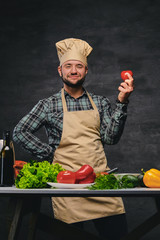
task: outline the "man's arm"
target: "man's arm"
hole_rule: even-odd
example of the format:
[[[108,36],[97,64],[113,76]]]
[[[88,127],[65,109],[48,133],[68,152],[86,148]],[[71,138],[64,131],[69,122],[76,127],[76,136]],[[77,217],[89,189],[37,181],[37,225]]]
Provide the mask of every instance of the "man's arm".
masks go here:
[[[116,107],[114,111],[112,111],[110,103],[108,100],[104,100],[102,105],[103,107],[103,116],[101,122],[101,135],[103,143],[110,144],[116,144],[119,140],[123,132],[127,116],[127,111],[128,99],[131,93],[133,92],[134,88],[134,80],[132,76],[128,73],[125,73],[128,75],[128,79],[121,83],[118,89],[120,92],[118,96],[118,99],[116,103]]]
[[[124,127],[127,117],[127,104],[116,102],[116,106],[113,112],[111,105],[108,99],[104,99],[102,105],[102,113],[103,111],[101,122],[101,137],[103,144],[107,144],[110,145],[115,144],[119,141],[124,129]]]
[[[28,151],[33,155],[40,159],[42,159],[49,160],[53,158],[53,148],[46,143],[43,143],[40,139],[35,136],[34,133],[41,127],[45,124],[46,118],[45,109],[44,105],[43,100],[42,100],[38,102],[38,104],[30,111],[31,112],[21,119],[14,129],[13,134],[13,140],[21,145],[24,149]]]

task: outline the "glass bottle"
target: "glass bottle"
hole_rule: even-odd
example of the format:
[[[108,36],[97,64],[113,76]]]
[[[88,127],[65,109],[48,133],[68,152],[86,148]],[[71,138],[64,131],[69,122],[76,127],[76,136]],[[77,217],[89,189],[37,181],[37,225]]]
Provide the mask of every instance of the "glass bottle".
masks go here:
[[[11,146],[10,133],[10,131],[5,131],[3,137],[3,147],[1,151],[0,158],[0,182],[1,186],[12,186],[14,183],[14,167],[13,169],[14,161],[14,157],[13,146]]]

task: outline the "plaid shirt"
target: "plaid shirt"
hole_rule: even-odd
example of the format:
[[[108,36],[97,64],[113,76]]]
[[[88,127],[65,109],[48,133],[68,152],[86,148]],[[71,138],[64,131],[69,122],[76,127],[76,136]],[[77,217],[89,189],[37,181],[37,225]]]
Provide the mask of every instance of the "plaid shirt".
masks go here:
[[[13,140],[22,145],[22,147],[28,151],[34,156],[40,159],[45,160],[52,161],[55,149],[57,148],[60,142],[62,133],[63,125],[63,109],[61,97],[61,90],[59,92],[50,97],[46,99],[40,100],[34,107],[26,116],[22,118],[15,128],[13,134]],[[100,132],[102,144],[114,144],[118,142],[122,134],[124,126],[127,116],[127,104],[117,103],[114,110],[111,109],[111,105],[109,101],[106,97],[94,95],[95,94],[89,93],[96,105],[99,112],[100,118]],[[76,99],[72,97],[65,91],[65,95],[68,111],[74,111],[89,110],[93,109],[85,90],[81,97]],[[34,133],[43,126],[45,127],[49,142],[45,143],[35,136]]]

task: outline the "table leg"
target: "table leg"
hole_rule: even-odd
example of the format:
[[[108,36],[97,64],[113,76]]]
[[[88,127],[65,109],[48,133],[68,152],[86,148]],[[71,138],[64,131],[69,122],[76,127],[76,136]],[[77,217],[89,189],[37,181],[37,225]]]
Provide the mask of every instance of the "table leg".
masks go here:
[[[155,200],[157,208],[157,213],[156,213],[152,216],[149,218],[144,222],[133,230],[128,234],[126,234],[128,235],[124,237],[120,240],[136,240],[134,239],[138,240],[150,231],[159,224],[160,224],[160,198],[158,197],[156,197]]]
[[[159,223],[160,225],[160,213],[157,213],[155,214],[133,230],[128,234],[126,234],[128,235],[120,240],[136,240],[134,239],[138,240],[148,232],[158,225]]]
[[[34,203],[32,204],[32,208],[31,217],[29,223],[29,229],[28,238],[26,239],[31,240],[35,240],[36,231],[38,218],[40,212],[41,202],[41,198],[36,198],[38,199],[34,199]]]
[[[29,214],[31,214],[30,220],[28,226],[28,240],[33,240],[35,239],[36,227],[38,216],[40,211],[41,203],[41,199],[40,197],[32,198],[26,197],[28,198],[18,198],[12,197],[9,202],[9,212],[8,221],[9,229],[8,240],[17,240],[20,230],[21,223],[24,215]],[[11,219],[12,216],[12,221]],[[14,214],[13,212],[14,210]]]
[[[16,200],[16,204],[15,213],[13,219],[11,223],[10,229],[8,237],[8,240],[16,240],[17,238],[17,237],[19,230],[21,222],[22,216],[23,201],[22,199],[18,199]]]

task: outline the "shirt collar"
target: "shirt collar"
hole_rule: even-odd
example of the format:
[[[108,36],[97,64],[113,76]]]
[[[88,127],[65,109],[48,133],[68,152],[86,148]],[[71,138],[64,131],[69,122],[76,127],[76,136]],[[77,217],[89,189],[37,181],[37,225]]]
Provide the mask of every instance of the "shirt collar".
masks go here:
[[[81,96],[76,99],[78,99],[84,97],[82,96],[87,96],[87,93],[84,87],[83,89],[84,91]],[[65,97],[69,96],[71,98],[75,98],[73,97],[66,91],[65,92],[65,88],[64,91]]]

